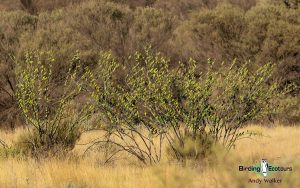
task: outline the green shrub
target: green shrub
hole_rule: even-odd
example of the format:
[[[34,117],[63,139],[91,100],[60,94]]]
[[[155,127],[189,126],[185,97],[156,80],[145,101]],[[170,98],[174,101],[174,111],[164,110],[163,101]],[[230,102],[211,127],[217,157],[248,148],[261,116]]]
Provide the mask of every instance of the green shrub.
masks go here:
[[[91,81],[91,95],[97,102],[96,109],[100,114],[99,118],[100,128],[105,133],[105,137],[97,143],[104,144],[110,143],[118,147],[118,152],[126,152],[134,156],[145,164],[150,164],[159,162],[161,158],[162,145],[164,138],[163,130],[168,128],[164,118],[171,119],[171,110],[169,113],[166,104],[162,101],[162,96],[171,98],[172,90],[169,90],[170,78],[171,73],[168,73],[168,61],[161,56],[156,56],[146,49],[145,56],[138,52],[129,58],[133,65],[132,68],[118,66],[115,58],[109,53],[102,53],[97,67],[94,71],[89,73]],[[123,84],[116,82],[113,75],[115,74],[117,69],[122,69],[128,72]],[[164,111],[158,112],[155,108],[160,104]],[[163,117],[156,117],[156,113],[161,113]],[[162,71],[157,72],[157,68]]]
[[[230,67],[226,67],[225,70],[220,70],[217,77],[215,94],[216,96],[212,103],[212,113],[207,122],[213,126],[209,130],[216,140],[222,140],[222,144],[229,148],[229,149],[234,146],[235,142],[240,136],[244,136],[244,133],[238,133],[242,125],[250,121],[264,117],[269,114],[281,112],[285,107],[280,105],[279,101],[285,98],[285,95],[291,91],[294,87],[292,84],[282,89],[280,85],[276,82],[271,80],[271,77],[274,71],[274,67],[270,64],[265,65],[252,72],[248,68],[247,63],[239,67],[234,64]]]
[[[26,122],[30,129],[28,129],[29,133],[24,138],[25,145],[23,144],[33,155],[42,154],[58,147],[70,149],[74,146],[75,142],[79,137],[81,129],[80,127],[87,119],[93,110],[93,106],[87,101],[83,104],[79,102],[75,103],[75,99],[81,94],[84,75],[79,73],[80,62],[77,55],[72,61],[72,65],[64,78],[64,82],[63,87],[58,88],[53,83],[52,67],[55,61],[52,54],[49,52],[44,52],[35,51],[26,53],[24,59],[18,59],[16,72],[17,78],[17,93],[18,103]],[[27,147],[29,143],[31,147]]]
[[[253,72],[249,71],[247,62],[240,67],[235,63],[223,69],[216,69],[214,63],[209,60],[207,72],[199,72],[197,62],[192,60],[176,69],[171,69],[169,61],[158,53],[154,53],[147,47],[144,52],[136,52],[129,60],[135,65],[128,72],[122,85],[113,80],[115,71],[118,67],[116,61],[109,53],[105,53],[101,56],[98,66],[94,73],[89,72],[92,91],[91,95],[97,102],[97,109],[100,114],[101,130],[105,132],[106,137],[97,143],[110,143],[116,145],[122,151],[130,153],[145,163],[156,163],[160,161],[162,143],[166,141],[178,160],[183,160],[188,157],[205,157],[215,144],[221,144],[230,150],[239,138],[250,135],[239,131],[245,123],[281,110],[281,106],[278,105],[278,100],[291,90],[291,86],[280,91],[280,86],[275,82],[271,82],[270,78],[274,69],[269,63]],[[197,148],[196,150],[192,150],[189,145]],[[202,147],[198,152],[197,147]]]

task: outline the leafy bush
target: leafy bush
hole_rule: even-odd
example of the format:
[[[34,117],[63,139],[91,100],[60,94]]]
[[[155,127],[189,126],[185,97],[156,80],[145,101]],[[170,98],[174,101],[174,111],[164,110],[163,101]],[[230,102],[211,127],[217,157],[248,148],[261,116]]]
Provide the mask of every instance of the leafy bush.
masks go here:
[[[104,53],[99,62],[99,68],[89,74],[91,78],[92,96],[98,102],[97,107],[100,114],[101,129],[106,133],[106,138],[98,143],[112,143],[120,148],[119,152],[125,151],[135,156],[144,163],[160,162],[161,146],[164,141],[168,142],[178,160],[184,160],[188,155],[204,156],[211,148],[202,149],[203,152],[187,151],[186,141],[191,139],[196,143],[204,140],[208,142],[201,147],[210,147],[219,142],[228,149],[232,148],[238,139],[247,135],[239,130],[245,123],[281,109],[276,100],[288,93],[290,88],[281,90],[277,83],[268,83],[273,70],[272,66],[268,64],[251,73],[247,67],[247,63],[239,67],[234,62],[229,68],[215,69],[213,62],[209,61],[209,70],[203,74],[197,70],[198,63],[192,60],[186,65],[182,65],[175,70],[170,69],[168,60],[159,54],[154,53],[147,47],[143,53],[137,52],[129,60],[133,61],[134,66],[128,72],[123,84],[119,84],[113,81],[113,74],[118,67],[111,54]],[[208,140],[213,140],[210,145]]]
[[[208,125],[210,126],[210,132],[216,140],[222,141],[222,144],[229,148],[229,149],[234,146],[235,142],[240,136],[244,136],[244,133],[238,133],[241,126],[248,122],[265,116],[269,114],[280,112],[282,110],[282,106],[277,102],[286,97],[284,96],[295,87],[291,85],[283,89],[282,90],[280,85],[270,79],[274,69],[271,64],[267,64],[259,68],[253,72],[250,71],[247,63],[239,67],[234,64],[230,67],[227,67],[223,70],[217,73],[217,78],[215,83],[216,89],[214,94],[217,95],[212,100],[211,108],[213,109],[210,117],[206,120]]]
[[[24,149],[29,151],[34,155],[52,150],[58,147],[66,149],[74,147],[75,142],[79,137],[82,123],[86,121],[94,108],[86,100],[86,104],[79,104],[81,106],[78,111],[74,99],[78,97],[82,90],[82,82],[84,78],[84,75],[80,75],[79,68],[80,62],[77,56],[72,60],[72,65],[69,69],[68,73],[65,75],[63,87],[56,88],[56,85],[51,81],[53,80],[52,67],[55,61],[50,52],[44,52],[35,51],[26,53],[24,59],[18,59],[16,72],[17,78],[17,93],[18,103],[24,117],[29,128],[29,132],[20,143],[25,142]],[[57,92],[57,89],[62,89],[62,92]],[[29,150],[25,148],[29,146]]]
[[[265,65],[254,72],[250,71],[246,63],[239,67],[234,63],[229,67],[219,69],[215,69],[214,63],[209,61],[209,69],[205,74],[197,72],[197,63],[191,60],[190,64],[185,66],[177,75],[177,90],[180,93],[181,105],[178,111],[181,117],[181,121],[184,125],[183,134],[179,128],[175,138],[181,141],[183,147],[184,144],[183,135],[191,135],[191,137],[196,139],[199,135],[211,137],[215,142],[223,145],[228,149],[232,148],[237,140],[245,136],[250,136],[238,131],[244,124],[255,119],[281,110],[281,106],[279,106],[277,101],[285,95],[292,88],[287,88],[284,90],[280,90],[280,86],[276,82],[271,84],[268,83],[273,71],[273,67],[269,64]]]
[[[144,163],[155,163],[160,161],[163,137],[161,134],[157,145],[154,141],[153,129],[147,125],[139,124],[142,120],[140,117],[140,111],[138,111],[138,104],[145,101],[136,101],[137,97],[141,98],[140,94],[143,92],[143,85],[137,90],[134,89],[146,78],[142,78],[138,80],[132,80],[130,77],[126,79],[126,84],[131,84],[126,87],[116,83],[113,76],[118,67],[115,58],[109,53],[102,53],[97,67],[93,72],[89,72],[92,92],[92,96],[97,102],[96,109],[101,114],[99,119],[100,125],[100,129],[104,131],[105,135],[103,140],[96,142],[102,144],[114,144],[119,149],[113,153],[111,157],[120,152],[124,151],[136,157]],[[137,71],[138,66],[132,69]],[[138,76],[135,74],[131,76]],[[131,71],[128,75],[131,75]]]

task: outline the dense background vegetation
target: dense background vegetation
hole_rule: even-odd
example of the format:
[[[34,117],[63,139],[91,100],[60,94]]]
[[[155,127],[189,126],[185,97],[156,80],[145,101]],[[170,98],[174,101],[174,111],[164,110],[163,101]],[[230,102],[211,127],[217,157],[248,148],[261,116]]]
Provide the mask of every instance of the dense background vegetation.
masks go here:
[[[83,127],[83,121],[95,116],[98,121],[88,123],[106,132],[106,139],[102,142],[113,144],[135,156],[143,162],[158,162],[160,158],[159,149],[152,139],[159,137],[167,139],[178,160],[184,156],[181,146],[190,137],[203,145],[212,144],[209,140],[222,141],[225,146],[232,147],[238,135],[236,130],[249,121],[273,120],[276,118],[287,123],[299,122],[300,50],[300,16],[299,1],[239,0],[215,0],[211,1],[183,0],[144,0],[128,1],[118,0],[60,1],[28,0],[12,1],[0,0],[0,128],[15,128],[26,123],[35,128],[31,136],[22,138],[22,143],[29,144],[32,152],[52,149],[57,146],[72,147],[80,134],[80,129],[88,129],[93,127]],[[146,140],[144,151],[137,143],[136,136]],[[111,136],[127,136],[131,143]],[[149,133],[140,132],[139,126],[143,126]],[[175,133],[168,135],[169,125]],[[203,132],[208,125],[210,127],[209,134]],[[288,105],[283,112],[279,108]]]
[[[300,70],[299,66],[300,56],[300,20],[298,4],[299,0],[281,1],[256,0],[246,1],[242,0],[186,1],[173,1],[147,0],[125,1],[120,0],[86,1],[75,0],[65,1],[54,0],[50,1],[38,0],[26,0],[14,1],[0,0],[1,11],[0,16],[0,73],[0,113],[1,127],[13,127],[22,124],[19,111],[16,104],[15,58],[21,56],[25,51],[30,49],[51,50],[55,52],[54,57],[60,62],[55,64],[53,73],[56,77],[55,84],[59,87],[66,71],[69,61],[78,49],[81,55],[81,63],[85,66],[93,66],[97,60],[97,55],[100,50],[110,50],[117,57],[121,64],[131,66],[126,59],[132,53],[150,44],[155,51],[159,51],[166,56],[170,57],[170,62],[174,67],[178,61],[187,62],[191,56],[195,61],[204,62],[199,66],[203,71],[206,67],[206,62],[209,57],[218,63],[225,61],[225,67],[234,59],[241,63],[251,59],[251,65],[253,69],[270,62],[277,65],[277,70],[273,79],[279,80],[283,85],[293,82],[299,86],[291,93],[299,98]],[[296,121],[298,112],[290,111],[287,119],[291,122]],[[117,76],[122,80],[122,72]]]

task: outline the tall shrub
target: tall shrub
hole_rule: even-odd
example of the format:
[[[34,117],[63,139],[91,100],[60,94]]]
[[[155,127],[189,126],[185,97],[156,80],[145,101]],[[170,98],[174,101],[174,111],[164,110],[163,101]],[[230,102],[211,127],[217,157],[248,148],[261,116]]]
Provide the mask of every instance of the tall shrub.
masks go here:
[[[97,108],[100,115],[101,128],[106,134],[105,140],[98,140],[98,143],[111,143],[119,148],[118,152],[125,151],[132,154],[145,163],[160,162],[161,149],[162,142],[167,142],[178,160],[183,160],[186,156],[187,139],[198,142],[197,148],[187,153],[197,158],[205,157],[214,144],[221,144],[228,149],[231,149],[239,138],[246,136],[244,132],[240,132],[240,128],[246,123],[269,113],[280,110],[277,100],[284,96],[290,88],[281,89],[277,83],[269,79],[274,68],[268,64],[253,72],[248,69],[249,63],[239,66],[234,63],[228,68],[217,69],[212,61],[207,62],[209,69],[205,72],[198,71],[198,62],[191,60],[186,64],[182,64],[176,69],[170,68],[168,59],[146,47],[144,52],[137,52],[130,58],[135,64],[126,77],[123,84],[119,84],[113,80],[113,74],[118,67],[116,62],[109,53],[102,55],[95,73],[90,72],[92,97],[98,101]]]
[[[35,155],[46,153],[58,149],[69,149],[73,147],[80,134],[82,122],[85,122],[93,110],[93,106],[87,102],[78,108],[75,104],[74,101],[82,91],[82,86],[84,75],[79,72],[80,62],[77,56],[72,60],[72,64],[65,76],[64,83],[62,88],[56,88],[56,85],[52,83],[53,78],[52,67],[55,60],[50,52],[33,51],[33,52],[26,52],[24,59],[18,59],[16,72],[17,78],[17,97],[19,106],[26,121],[28,128],[28,135],[21,142],[21,149],[25,148],[25,152],[30,152]],[[62,92],[57,93],[57,89],[62,89]]]

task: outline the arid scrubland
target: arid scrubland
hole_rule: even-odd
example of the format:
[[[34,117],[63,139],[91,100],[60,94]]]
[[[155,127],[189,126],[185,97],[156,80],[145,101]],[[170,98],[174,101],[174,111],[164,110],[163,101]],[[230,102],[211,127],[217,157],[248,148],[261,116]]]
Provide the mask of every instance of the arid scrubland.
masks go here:
[[[0,187],[171,187],[300,187],[300,125],[300,0],[125,0],[0,0]]]

